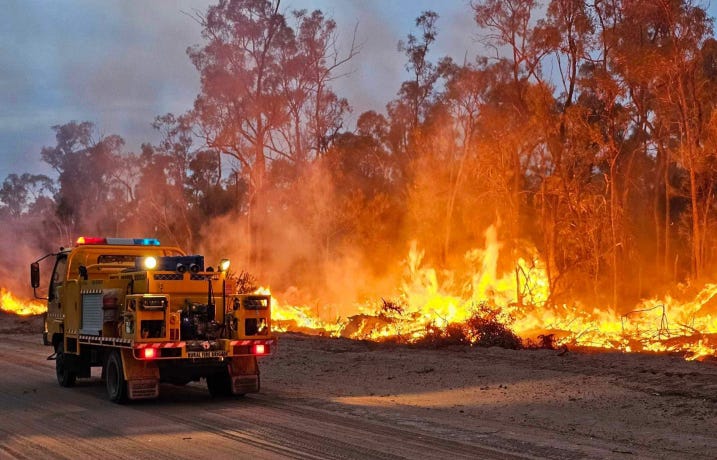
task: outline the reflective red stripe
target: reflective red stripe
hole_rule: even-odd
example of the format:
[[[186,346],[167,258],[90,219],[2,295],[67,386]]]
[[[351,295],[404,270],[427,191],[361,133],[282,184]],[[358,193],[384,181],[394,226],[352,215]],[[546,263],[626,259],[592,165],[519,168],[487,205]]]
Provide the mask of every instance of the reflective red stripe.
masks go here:
[[[231,346],[244,345],[260,344],[267,345],[272,345],[274,342],[274,340],[239,340],[235,341],[231,341],[230,344]]]
[[[187,342],[161,342],[159,343],[141,343],[135,344],[134,348],[138,349],[153,348],[180,348],[185,346]]]

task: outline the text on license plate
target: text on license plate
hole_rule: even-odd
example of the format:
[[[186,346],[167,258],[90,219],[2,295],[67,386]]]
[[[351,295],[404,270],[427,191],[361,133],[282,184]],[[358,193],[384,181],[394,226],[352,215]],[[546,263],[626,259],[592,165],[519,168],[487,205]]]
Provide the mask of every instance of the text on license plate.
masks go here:
[[[187,352],[187,358],[203,358],[222,357],[227,355],[227,352],[223,350],[217,350],[213,351],[191,351]]]

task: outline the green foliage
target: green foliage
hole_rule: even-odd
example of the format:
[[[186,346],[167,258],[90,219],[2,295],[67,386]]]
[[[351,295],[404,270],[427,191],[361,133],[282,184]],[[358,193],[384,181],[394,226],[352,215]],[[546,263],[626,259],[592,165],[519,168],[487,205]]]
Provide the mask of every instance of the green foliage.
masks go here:
[[[54,185],[50,178],[44,175],[34,175],[25,173],[19,176],[16,174],[9,174],[3,183],[0,189],[0,200],[4,205],[1,209],[13,217],[19,217],[28,212],[32,212],[35,204],[52,195],[55,191]]]

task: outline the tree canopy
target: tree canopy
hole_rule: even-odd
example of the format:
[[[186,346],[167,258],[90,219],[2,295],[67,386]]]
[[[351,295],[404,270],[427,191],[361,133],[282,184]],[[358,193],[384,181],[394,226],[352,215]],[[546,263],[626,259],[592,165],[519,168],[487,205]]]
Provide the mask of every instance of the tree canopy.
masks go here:
[[[286,11],[278,0],[223,0],[195,16],[202,27],[202,42],[186,50],[202,81],[193,105],[184,113],[160,115],[153,123],[163,139],[156,145],[145,144],[139,152],[128,152],[120,135],[100,136],[93,123],[71,121],[52,127],[57,141],[39,153],[57,176],[10,174],[0,187],[0,212],[15,225],[34,225],[37,241],[53,239],[66,244],[76,233],[151,234],[192,250],[237,251],[247,265],[276,286],[306,285],[340,298],[342,290],[358,296],[363,279],[378,280],[397,270],[411,240],[418,240],[430,262],[447,269],[462,265],[467,251],[482,245],[485,229],[498,224],[506,265],[527,253],[536,254],[546,263],[553,300],[584,298],[617,307],[679,282],[703,279],[717,267],[717,49],[712,20],[700,4],[692,0],[509,0],[474,0],[465,7],[487,52],[459,63],[447,57],[435,59],[432,47],[441,37],[441,18],[433,11],[422,12],[397,48],[408,75],[384,110],[356,114],[356,126],[346,126],[351,102],[336,92],[334,81],[347,73],[346,66],[360,50],[356,44],[340,50],[337,23],[321,11]]]

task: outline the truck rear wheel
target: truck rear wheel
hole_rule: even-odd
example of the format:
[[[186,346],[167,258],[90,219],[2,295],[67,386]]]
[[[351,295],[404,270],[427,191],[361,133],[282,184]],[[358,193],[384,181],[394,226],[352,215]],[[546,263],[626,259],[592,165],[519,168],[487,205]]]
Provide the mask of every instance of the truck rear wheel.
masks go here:
[[[72,387],[76,381],[76,374],[72,368],[73,357],[69,356],[64,353],[64,344],[60,341],[56,347],[56,355],[55,360],[57,380],[60,386],[65,387]]]
[[[212,397],[224,397],[232,395],[232,380],[228,370],[225,366],[222,370],[210,375],[206,376],[207,387],[209,392]]]
[[[124,376],[124,374],[121,355],[116,351],[112,351],[108,357],[105,367],[104,372],[106,379],[106,387],[109,398],[112,402],[121,403],[125,402],[127,399],[127,382]]]

